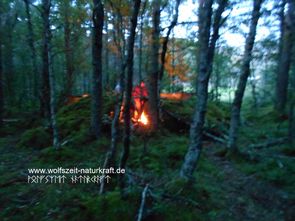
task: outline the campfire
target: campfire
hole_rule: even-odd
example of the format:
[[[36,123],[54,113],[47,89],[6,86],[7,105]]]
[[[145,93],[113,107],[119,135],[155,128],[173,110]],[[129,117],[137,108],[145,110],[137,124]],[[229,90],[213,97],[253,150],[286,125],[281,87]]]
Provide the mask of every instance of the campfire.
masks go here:
[[[142,82],[138,85],[137,85],[133,88],[132,95],[132,99],[130,111],[132,124],[135,126],[140,126],[143,128],[148,128],[148,127],[150,123],[150,119],[148,113],[148,92],[144,82]],[[160,98],[164,100],[179,101],[183,101],[187,100],[191,98],[192,94],[180,92],[176,92],[174,93],[162,93],[160,94]],[[68,98],[67,105],[78,102],[82,99],[85,98],[90,97],[90,95],[86,93],[78,96],[69,96]],[[120,122],[123,123],[124,121],[124,103],[122,103],[119,118]],[[111,111],[109,116],[113,117],[114,113],[115,112]]]
[[[142,82],[138,85],[133,88],[132,95],[132,100],[130,112],[131,112],[131,119],[133,124],[136,125],[147,126],[149,123],[149,118],[147,112],[148,112],[146,103],[148,99],[148,93],[146,88],[144,82]],[[120,123],[124,121],[123,117],[124,109],[123,103],[121,107],[120,118]]]

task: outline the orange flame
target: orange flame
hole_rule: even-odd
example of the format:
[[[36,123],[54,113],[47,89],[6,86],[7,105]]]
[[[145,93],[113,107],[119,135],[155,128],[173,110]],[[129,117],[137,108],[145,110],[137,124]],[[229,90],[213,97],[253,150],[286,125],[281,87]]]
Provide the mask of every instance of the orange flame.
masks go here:
[[[148,120],[147,116],[144,111],[143,111],[139,119],[138,118],[138,122],[143,123],[141,124],[147,125],[148,124]]]

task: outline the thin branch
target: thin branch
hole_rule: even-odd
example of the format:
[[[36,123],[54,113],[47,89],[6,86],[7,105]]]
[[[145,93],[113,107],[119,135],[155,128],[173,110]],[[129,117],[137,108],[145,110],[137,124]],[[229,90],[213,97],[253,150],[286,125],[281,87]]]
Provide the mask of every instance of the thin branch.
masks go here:
[[[146,199],[147,193],[149,186],[149,184],[146,184],[145,188],[143,189],[141,203],[139,210],[138,215],[137,221],[141,221],[142,219],[144,208]]]

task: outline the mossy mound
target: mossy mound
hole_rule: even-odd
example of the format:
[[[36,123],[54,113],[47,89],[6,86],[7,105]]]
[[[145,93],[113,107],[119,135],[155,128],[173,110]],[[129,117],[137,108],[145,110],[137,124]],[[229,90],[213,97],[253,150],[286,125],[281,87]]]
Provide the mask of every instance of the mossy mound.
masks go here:
[[[195,98],[190,98],[190,99],[183,101],[165,100],[162,101],[162,109],[175,114],[176,115],[184,121],[189,122],[191,121],[192,115],[194,111],[195,106],[195,102],[196,102]]]
[[[194,112],[196,103],[196,99],[193,97],[185,101],[171,101],[167,100],[163,101],[162,109],[163,111],[163,125],[168,129],[173,132],[188,131]],[[207,107],[207,111],[205,124],[205,128],[210,131],[217,135],[221,132],[225,133],[228,127],[230,118],[229,110],[230,108],[229,104],[220,102],[209,102]]]
[[[90,117],[91,105],[89,97],[84,99],[81,99],[79,102],[68,105],[63,107],[58,111],[57,116],[57,121],[60,134],[61,138],[64,138],[76,132],[81,130],[81,128],[84,128],[90,125]]]
[[[86,198],[82,200],[82,204],[85,208],[85,214],[89,220],[101,220],[116,221],[118,220],[123,221],[127,221],[134,220],[134,216],[139,206],[140,201],[140,197],[138,197],[140,193],[134,192],[128,195],[128,199],[123,200],[121,196],[119,191],[107,192],[104,196]]]
[[[75,137],[76,135],[80,136],[80,134],[86,135],[87,131],[90,127],[91,105],[91,98],[87,97],[88,98],[84,98],[77,102],[63,107],[58,111],[57,116],[57,121],[59,129],[60,134],[62,139],[68,137]],[[106,131],[111,121],[109,117],[110,112],[114,110],[115,104],[115,96],[104,96],[103,107],[103,127],[104,131]],[[85,137],[81,139],[83,139],[88,136],[83,136]],[[79,139],[82,137],[78,138]]]
[[[51,137],[49,132],[48,129],[47,129],[43,127],[38,127],[36,128],[30,129],[26,131],[21,135],[20,139],[17,144],[18,147],[25,147],[40,148],[44,148],[49,146],[51,142]]]

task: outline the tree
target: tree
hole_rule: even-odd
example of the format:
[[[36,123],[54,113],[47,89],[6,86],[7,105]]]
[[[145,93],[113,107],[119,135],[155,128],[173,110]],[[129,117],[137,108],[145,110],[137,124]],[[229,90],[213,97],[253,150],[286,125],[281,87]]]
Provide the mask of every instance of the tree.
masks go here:
[[[188,149],[183,163],[180,172],[180,176],[186,179],[191,179],[201,153],[202,145],[202,140],[204,123],[205,119],[208,96],[208,85],[210,77],[212,70],[214,55],[216,43],[219,37],[219,30],[220,26],[224,23],[225,19],[222,19],[222,14],[228,2],[227,0],[218,0],[218,8],[216,9],[213,22],[212,21],[212,16],[213,12],[212,8],[213,0],[209,0],[207,1],[200,1],[198,13],[199,18],[198,45],[199,43],[198,58],[198,72],[196,88],[197,90],[197,100],[194,113],[193,120],[190,127],[190,141]],[[212,27],[212,35],[209,34]]]
[[[168,28],[167,34],[166,35],[164,39],[162,44],[161,59],[161,65],[159,75],[159,81],[161,81],[163,77],[164,73],[165,60],[168,47],[169,38],[171,33],[173,29],[177,24],[179,11],[180,0],[176,0],[175,13],[173,17],[173,19],[170,24]],[[159,89],[160,91],[160,88]]]
[[[283,113],[285,111],[285,107],[287,102],[287,95],[288,85],[289,73],[292,55],[292,51],[295,32],[294,30],[295,23],[294,25],[295,14],[294,9],[295,11],[295,4],[294,0],[288,0],[289,6],[286,17],[284,15],[285,1],[282,2],[282,10],[280,18],[281,22],[281,29],[280,50],[278,64],[277,76],[276,87],[276,101],[275,103],[276,109],[279,113]]]
[[[43,92],[43,96],[45,96],[43,101],[47,101],[46,108],[50,108],[45,110],[46,112],[49,111],[45,116],[49,115],[50,122],[53,135],[53,146],[57,149],[60,147],[59,140],[58,130],[56,118],[56,112],[55,89],[55,81],[52,64],[53,57],[51,53],[51,35],[50,22],[49,17],[50,19],[51,0],[42,0],[43,18],[43,51],[42,55],[43,63],[43,83],[45,87]],[[44,78],[48,80],[48,82],[44,82]]]
[[[145,0],[143,4],[142,9],[140,15],[140,24],[139,31],[140,29],[139,44],[139,53],[138,72],[138,82],[140,83],[142,80],[142,66],[143,44],[143,30],[144,20],[144,16],[146,8],[148,1],[149,0]]]
[[[2,59],[2,6],[0,2],[0,128],[2,127],[3,117],[4,107],[4,103],[3,86],[3,76]]]
[[[250,64],[252,57],[252,51],[254,44],[255,40],[257,23],[260,16],[260,11],[261,5],[263,0],[253,0],[253,7],[250,26],[248,35],[246,39],[245,47],[242,61],[241,72],[235,94],[234,100],[232,104],[231,113],[230,127],[229,132],[229,141],[228,146],[230,153],[235,153],[238,151],[237,146],[237,137],[240,120],[240,112],[242,105],[243,98],[248,78],[250,74]]]
[[[126,63],[127,67],[127,80],[125,92],[124,119],[124,131],[123,150],[121,159],[120,163],[120,167],[121,169],[125,169],[127,161],[129,156],[130,142],[130,126],[131,116],[130,112],[131,102],[132,87],[133,79],[133,68],[134,60],[133,62],[134,54],[134,46],[136,31],[138,17],[141,1],[142,0],[135,0],[134,3],[133,10],[130,22],[131,23],[129,36],[128,40],[127,57]],[[120,181],[120,187],[123,188],[124,186],[123,177],[121,174]]]
[[[62,11],[64,22],[64,45],[65,53],[66,73],[66,81],[65,96],[67,97],[71,95],[72,93],[73,82],[74,66],[73,61],[74,63],[73,56],[73,52],[71,42],[71,31],[70,14],[71,4],[71,0],[65,0],[64,2],[63,0],[61,7],[62,7]]]
[[[147,78],[148,82],[149,102],[149,110],[151,121],[151,127],[153,130],[157,129],[158,125],[158,86],[159,64],[159,52],[160,44],[159,40],[160,36],[160,12],[161,14],[160,5],[160,1],[156,0],[153,1],[152,21],[153,25],[152,36],[151,57],[151,65],[150,63],[151,68],[150,73]]]
[[[49,52],[50,32],[50,24],[49,19],[51,3],[51,0],[42,0],[42,18],[43,26],[42,33],[43,37],[42,50],[42,84],[41,107],[41,115],[50,121],[50,92],[49,73],[50,69],[49,65]]]
[[[53,66],[53,56],[51,52],[51,45],[49,41],[49,50],[48,52],[50,60],[49,61],[50,68],[49,69],[49,75],[50,93],[50,115],[51,125],[53,136],[53,147],[57,149],[60,147],[59,131],[58,129],[56,113],[56,95],[55,78]],[[51,35],[51,32],[48,33]]]
[[[14,59],[15,55],[14,50],[14,35],[13,33],[15,30],[16,25],[17,21],[17,13],[14,7],[16,5],[14,4],[7,4],[9,2],[6,2],[8,11],[5,16],[3,20],[4,25],[2,35],[3,33],[3,38],[4,50],[3,54],[5,54],[5,56],[3,56],[4,70],[6,79],[7,102],[11,105],[15,105],[15,91],[15,64]],[[4,2],[2,6],[4,7]]]
[[[26,12],[27,19],[28,33],[27,39],[29,47],[30,47],[31,51],[31,60],[34,74],[34,78],[33,83],[34,81],[34,87],[33,92],[34,90],[34,96],[37,98],[39,98],[39,93],[38,89],[39,89],[38,85],[39,73],[37,65],[37,59],[35,46],[34,41],[34,31],[32,22],[30,9],[29,0],[24,0]]]
[[[97,138],[99,138],[101,133],[101,128],[102,120],[101,122],[102,114],[102,107],[103,103],[102,98],[102,41],[103,36],[102,31],[103,31],[104,13],[103,5],[101,0],[93,0],[94,7],[93,10],[93,14],[92,21],[93,19],[93,24],[92,54],[93,69],[92,82],[92,96],[91,103],[92,101],[91,118],[91,129],[93,134]]]

